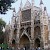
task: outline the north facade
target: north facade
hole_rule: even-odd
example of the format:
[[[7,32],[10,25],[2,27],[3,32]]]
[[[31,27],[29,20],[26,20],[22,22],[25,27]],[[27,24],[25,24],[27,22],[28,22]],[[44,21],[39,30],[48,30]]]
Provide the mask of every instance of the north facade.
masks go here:
[[[40,0],[40,7],[34,6],[34,0],[32,0],[32,3],[31,3],[27,0],[27,1],[24,7],[22,9],[22,0],[20,6],[18,13],[17,11],[17,14],[14,7],[13,13],[12,20],[11,18],[11,23],[9,23],[8,27],[9,25],[8,30],[9,28],[8,33],[9,31],[8,35],[9,33],[8,40],[7,39],[9,46],[17,48],[24,48],[28,49],[32,48],[36,48],[40,47],[42,50],[42,48],[47,49],[49,48],[49,44],[48,46],[49,42],[49,21],[47,11],[45,6],[44,8],[44,5],[42,1],[43,0]]]

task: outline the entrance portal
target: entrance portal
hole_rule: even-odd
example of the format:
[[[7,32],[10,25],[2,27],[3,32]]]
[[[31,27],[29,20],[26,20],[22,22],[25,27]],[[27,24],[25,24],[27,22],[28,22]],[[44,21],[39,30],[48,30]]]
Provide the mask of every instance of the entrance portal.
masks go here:
[[[37,46],[37,48],[40,47],[40,41],[37,37],[37,39],[35,39],[35,45],[34,43],[36,49]]]
[[[20,39],[20,48],[26,48],[24,49],[29,50],[30,46],[30,42],[28,37],[24,34]]]

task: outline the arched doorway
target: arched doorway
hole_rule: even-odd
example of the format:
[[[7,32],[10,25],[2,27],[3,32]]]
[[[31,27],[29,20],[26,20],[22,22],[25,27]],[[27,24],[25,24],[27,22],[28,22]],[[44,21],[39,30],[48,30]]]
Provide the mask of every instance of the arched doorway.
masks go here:
[[[34,45],[35,47],[36,48],[40,47],[40,42],[39,38],[36,38],[35,41]]]
[[[12,47],[15,47],[16,43],[14,38],[12,41]]]
[[[26,48],[24,49],[29,50],[30,46],[30,42],[28,37],[24,34],[20,39],[20,48]]]

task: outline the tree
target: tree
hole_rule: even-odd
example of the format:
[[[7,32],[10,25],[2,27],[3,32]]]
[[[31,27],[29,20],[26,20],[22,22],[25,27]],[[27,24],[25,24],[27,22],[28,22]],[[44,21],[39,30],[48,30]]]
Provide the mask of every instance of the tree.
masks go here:
[[[6,24],[5,21],[4,22],[1,18],[0,20],[0,43],[3,43],[4,39],[4,32],[2,31],[3,27],[5,27]]]
[[[0,13],[2,14],[6,14],[6,11],[9,11],[7,10],[11,7],[11,3],[13,3],[17,0],[0,0]]]

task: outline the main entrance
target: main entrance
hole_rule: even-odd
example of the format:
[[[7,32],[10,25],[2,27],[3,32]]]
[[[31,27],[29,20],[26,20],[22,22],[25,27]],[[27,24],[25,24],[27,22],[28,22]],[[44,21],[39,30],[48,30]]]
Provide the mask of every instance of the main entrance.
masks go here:
[[[20,39],[20,48],[26,48],[24,49],[29,50],[30,46],[30,42],[28,37],[24,34]]]

